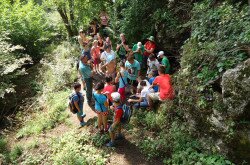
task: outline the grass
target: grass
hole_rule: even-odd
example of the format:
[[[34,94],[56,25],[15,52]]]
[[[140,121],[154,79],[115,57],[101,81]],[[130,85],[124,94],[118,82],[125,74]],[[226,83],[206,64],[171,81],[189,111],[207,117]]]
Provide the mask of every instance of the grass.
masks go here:
[[[45,103],[48,106],[45,108],[49,109],[45,112],[41,111],[40,112],[36,112],[35,117],[26,123],[24,125],[18,132],[16,136],[19,138],[30,135],[37,134],[38,134],[46,130],[48,130],[53,128],[59,123],[61,123],[65,121],[68,117],[66,110],[67,107],[66,100],[68,96],[70,91],[66,90],[67,91],[62,91],[56,92],[50,95]]]

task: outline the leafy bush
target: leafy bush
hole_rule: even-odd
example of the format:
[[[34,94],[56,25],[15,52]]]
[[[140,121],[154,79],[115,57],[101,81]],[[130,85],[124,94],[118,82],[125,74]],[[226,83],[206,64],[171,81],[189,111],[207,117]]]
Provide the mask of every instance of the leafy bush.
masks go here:
[[[74,130],[65,134],[61,137],[53,139],[51,143],[51,150],[52,154],[50,156],[50,160],[53,161],[53,164],[99,164],[97,165],[105,164],[107,160],[108,155],[104,152],[94,147],[90,144],[91,140],[90,134],[86,132],[80,133],[78,133]]]
[[[12,151],[11,149],[11,153],[10,151],[9,155],[12,162],[16,162],[16,161],[21,155],[23,151],[23,148],[22,147],[17,145],[17,146],[14,147]]]
[[[51,129],[55,127],[57,123],[62,123],[68,117],[68,113],[65,111],[67,107],[66,102],[67,99],[69,94],[69,91],[63,91],[61,92],[55,92],[48,97],[48,99],[45,104],[47,107],[45,108],[49,110],[48,111],[43,113],[37,112],[34,118],[26,123],[25,123],[24,127],[19,130],[17,134],[17,137],[21,137],[33,134],[38,134],[45,130],[47,130]]]

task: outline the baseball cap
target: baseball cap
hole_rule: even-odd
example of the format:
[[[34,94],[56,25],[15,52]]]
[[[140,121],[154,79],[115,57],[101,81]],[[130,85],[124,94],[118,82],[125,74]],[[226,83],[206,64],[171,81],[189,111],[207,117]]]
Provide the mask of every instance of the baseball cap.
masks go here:
[[[117,102],[120,101],[120,93],[116,92],[113,92],[111,95],[111,96],[113,100],[113,101]]]
[[[142,43],[140,42],[138,42],[137,45],[138,48],[141,48],[142,47]]]
[[[160,51],[157,56],[158,57],[162,55],[164,55],[164,51]]]

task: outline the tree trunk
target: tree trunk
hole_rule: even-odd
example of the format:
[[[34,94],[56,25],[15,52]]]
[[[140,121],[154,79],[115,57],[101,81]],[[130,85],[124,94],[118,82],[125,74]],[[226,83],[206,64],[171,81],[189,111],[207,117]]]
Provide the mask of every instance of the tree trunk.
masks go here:
[[[75,23],[74,20],[74,0],[69,0],[69,8],[70,12],[69,10],[70,14],[70,23],[72,31],[76,36],[77,34],[77,29],[74,23]]]
[[[67,28],[68,35],[69,37],[73,37],[74,35],[74,33],[70,24],[68,18],[65,7],[64,9],[60,8],[57,8],[57,10],[59,13],[64,23],[66,30]]]

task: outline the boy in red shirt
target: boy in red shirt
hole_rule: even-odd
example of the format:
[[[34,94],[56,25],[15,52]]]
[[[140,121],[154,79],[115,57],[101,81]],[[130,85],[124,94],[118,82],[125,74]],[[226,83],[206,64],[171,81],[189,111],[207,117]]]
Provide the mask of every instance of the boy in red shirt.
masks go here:
[[[165,70],[166,70],[164,66],[160,66],[158,70],[159,76],[156,77],[151,86],[151,89],[154,86],[158,86],[159,88],[159,92],[155,93],[152,93],[148,95],[149,106],[152,108],[153,106],[153,102],[156,101],[163,101],[169,99],[173,99],[174,97],[174,92],[173,88],[171,84],[171,78],[169,74],[165,74]]]
[[[117,92],[115,92],[111,94],[111,96],[113,100],[113,106],[111,106],[111,109],[114,110],[114,115],[113,122],[109,129],[110,138],[111,138],[110,142],[105,146],[109,147],[114,147],[114,141],[119,139],[123,139],[124,138],[122,134],[121,133],[121,119],[123,115],[122,102],[121,104],[120,94]],[[115,134],[117,130],[118,134],[115,139]]]

